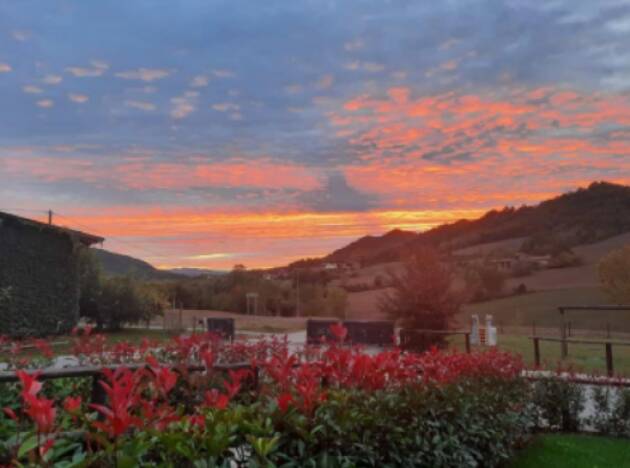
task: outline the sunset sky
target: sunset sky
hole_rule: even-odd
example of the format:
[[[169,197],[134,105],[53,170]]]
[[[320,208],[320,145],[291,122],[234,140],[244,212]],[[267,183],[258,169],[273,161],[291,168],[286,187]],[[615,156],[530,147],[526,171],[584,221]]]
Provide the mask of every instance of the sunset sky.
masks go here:
[[[0,210],[40,219],[52,208],[57,223],[107,237],[104,248],[140,257],[160,267],[188,266],[224,269],[241,262],[250,267],[277,266],[303,257],[323,255],[364,234],[381,234],[395,227],[418,230],[464,217],[477,217],[489,208],[533,203],[599,179],[630,184],[630,6],[628,0],[480,1],[357,0],[159,1],[0,1]]]

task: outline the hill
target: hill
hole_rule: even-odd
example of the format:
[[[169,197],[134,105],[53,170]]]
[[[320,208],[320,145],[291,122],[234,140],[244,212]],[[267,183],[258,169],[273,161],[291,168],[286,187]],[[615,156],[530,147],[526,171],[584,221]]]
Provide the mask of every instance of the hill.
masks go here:
[[[172,272],[157,269],[147,262],[130,256],[119,254],[102,249],[98,249],[92,248],[91,251],[98,261],[104,273],[110,276],[117,276],[130,275],[139,279],[152,280],[161,280],[182,278],[182,276]]]
[[[181,275],[191,277],[195,277],[206,276],[204,277],[213,276],[220,276],[228,273],[228,271],[220,270],[215,270],[199,268],[189,268],[184,267],[180,268],[175,268],[166,271]]]
[[[395,229],[381,236],[365,236],[334,252],[327,257],[327,260],[336,262],[345,261],[357,261],[361,262],[365,259],[371,259],[373,264],[375,259],[377,259],[381,254],[390,252],[416,239],[417,233]]]
[[[416,233],[394,230],[382,236],[366,236],[330,254],[325,260],[341,262],[360,262],[364,264],[375,264],[399,260],[402,253],[414,250],[424,245],[430,245],[447,252],[483,244],[518,238],[525,238],[520,248],[531,253],[549,252],[557,248],[564,248],[597,242],[630,231],[630,187],[604,182],[595,182],[588,187],[564,194],[534,206],[507,207],[502,210],[492,210],[477,220],[463,220],[443,225],[421,233]]]

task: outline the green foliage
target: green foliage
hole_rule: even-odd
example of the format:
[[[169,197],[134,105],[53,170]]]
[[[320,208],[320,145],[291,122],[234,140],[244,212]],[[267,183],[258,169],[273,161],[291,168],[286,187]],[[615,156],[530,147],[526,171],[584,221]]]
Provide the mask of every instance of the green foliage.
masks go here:
[[[538,424],[540,428],[565,431],[568,432],[577,432],[582,428],[584,421],[581,420],[580,414],[584,408],[585,400],[585,393],[584,386],[563,379],[553,378],[545,378],[535,382],[533,396],[533,404],[537,410],[538,416]]]
[[[526,436],[530,423],[528,413],[519,410],[524,402],[526,387],[521,383],[484,382],[482,378],[443,387],[432,386],[387,394],[378,393],[370,395],[360,391],[335,392],[330,394],[327,402],[319,408],[312,422],[292,412],[281,420],[283,429],[278,452],[272,457],[277,465],[300,466],[320,466],[325,458],[331,466],[389,466],[422,467],[497,466],[509,458],[513,450]]]
[[[42,226],[26,224],[17,218],[5,217],[0,222],[0,335],[25,336],[40,336],[71,331],[78,318],[78,280],[77,259],[82,246],[68,233]]]
[[[601,434],[610,435],[617,437],[626,437],[630,438],[630,389],[626,389],[618,387],[595,387],[593,390],[593,399],[595,410],[594,415],[590,421],[594,428]]]
[[[101,274],[99,266],[91,252],[84,252],[81,258],[80,271],[81,294],[79,303],[81,316],[96,324],[100,328],[106,328],[112,330],[119,330],[124,323],[138,323],[142,321],[147,321],[156,316],[161,315],[167,304],[166,299],[161,290],[150,284],[142,282],[130,276],[120,277],[105,277]]]

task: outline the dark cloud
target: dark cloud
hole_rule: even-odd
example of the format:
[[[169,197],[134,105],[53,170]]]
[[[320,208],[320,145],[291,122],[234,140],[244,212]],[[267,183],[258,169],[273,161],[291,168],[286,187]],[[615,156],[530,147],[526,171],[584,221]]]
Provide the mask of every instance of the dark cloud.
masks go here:
[[[341,212],[346,211],[357,212],[366,211],[375,206],[376,197],[368,192],[359,190],[350,186],[342,173],[336,172],[331,172],[327,177],[325,185],[322,189],[303,193],[298,198],[308,209],[323,212]]]

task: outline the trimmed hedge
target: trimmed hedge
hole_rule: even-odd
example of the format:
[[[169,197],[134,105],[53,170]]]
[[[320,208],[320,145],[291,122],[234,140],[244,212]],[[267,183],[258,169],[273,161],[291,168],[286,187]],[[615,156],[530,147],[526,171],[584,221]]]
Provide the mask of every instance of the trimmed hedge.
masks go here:
[[[8,217],[0,219],[0,299],[0,335],[8,335],[16,337],[48,335],[58,333],[65,333],[71,330],[78,320],[78,303],[79,291],[77,246],[69,234],[25,224],[16,219]]]

